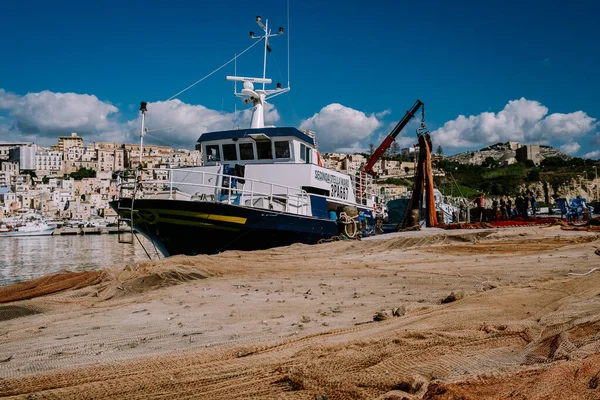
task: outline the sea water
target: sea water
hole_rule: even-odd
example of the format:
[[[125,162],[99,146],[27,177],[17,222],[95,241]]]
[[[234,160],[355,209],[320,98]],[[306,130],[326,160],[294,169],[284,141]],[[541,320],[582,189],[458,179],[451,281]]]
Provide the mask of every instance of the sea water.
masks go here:
[[[123,244],[118,242],[117,235],[104,234],[100,235],[46,236],[18,237],[0,237],[0,286],[22,281],[38,278],[44,275],[64,270],[77,271],[96,270],[109,267],[130,265],[148,258],[144,250],[137,241],[133,244]]]

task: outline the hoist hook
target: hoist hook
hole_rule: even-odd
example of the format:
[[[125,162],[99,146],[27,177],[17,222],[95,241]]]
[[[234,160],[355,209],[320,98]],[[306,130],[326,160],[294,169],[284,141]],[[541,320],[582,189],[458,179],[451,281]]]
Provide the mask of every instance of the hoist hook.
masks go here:
[[[425,107],[424,103],[421,107],[422,114],[421,123],[420,127],[416,129],[416,132],[417,136],[420,136],[426,133],[428,133],[427,128],[425,122]]]

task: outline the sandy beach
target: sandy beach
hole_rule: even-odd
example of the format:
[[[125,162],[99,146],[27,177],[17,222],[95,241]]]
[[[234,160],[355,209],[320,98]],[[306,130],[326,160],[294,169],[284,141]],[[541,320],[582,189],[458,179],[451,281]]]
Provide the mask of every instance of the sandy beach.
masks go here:
[[[70,274],[0,289],[0,397],[38,399],[404,399],[600,399],[600,270],[600,232],[567,230],[551,226],[545,227],[447,231],[438,229],[391,234],[357,241],[344,241],[311,246],[299,245],[254,252],[231,251],[211,256],[181,256],[86,274]],[[50,293],[69,279],[68,289]]]

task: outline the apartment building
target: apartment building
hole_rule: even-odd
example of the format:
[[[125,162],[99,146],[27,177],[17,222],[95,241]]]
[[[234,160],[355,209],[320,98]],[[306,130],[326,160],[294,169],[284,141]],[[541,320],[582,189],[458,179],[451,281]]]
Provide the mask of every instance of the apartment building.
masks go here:
[[[73,133],[69,136],[59,136],[57,145],[54,150],[62,152],[66,152],[69,148],[74,147],[83,147],[83,138],[79,136],[75,133]]]
[[[51,173],[57,174],[62,172],[63,168],[63,153],[58,151],[43,151],[36,154],[36,171],[40,171],[42,175],[49,173],[53,174]]]

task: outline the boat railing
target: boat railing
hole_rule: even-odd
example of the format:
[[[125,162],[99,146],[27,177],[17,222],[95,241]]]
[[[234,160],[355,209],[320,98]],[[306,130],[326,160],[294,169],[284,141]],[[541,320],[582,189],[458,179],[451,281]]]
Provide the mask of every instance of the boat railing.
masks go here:
[[[259,208],[280,211],[302,215],[310,215],[310,201],[308,193],[304,190],[276,183],[216,172],[194,170],[190,168],[156,168],[152,169],[138,169],[135,175],[118,183],[120,190],[120,197],[151,198],[161,197],[168,193],[168,199],[174,199],[181,192],[188,193],[190,201],[205,201],[248,206],[254,208]],[[148,179],[149,176],[165,176],[166,172],[166,179]],[[177,172],[183,173],[183,179],[179,179],[175,176]],[[194,179],[188,178],[191,173]]]
[[[373,176],[361,171],[357,171],[354,173],[349,173],[354,188],[356,200],[357,204],[367,205],[373,200],[379,196],[374,181]]]

